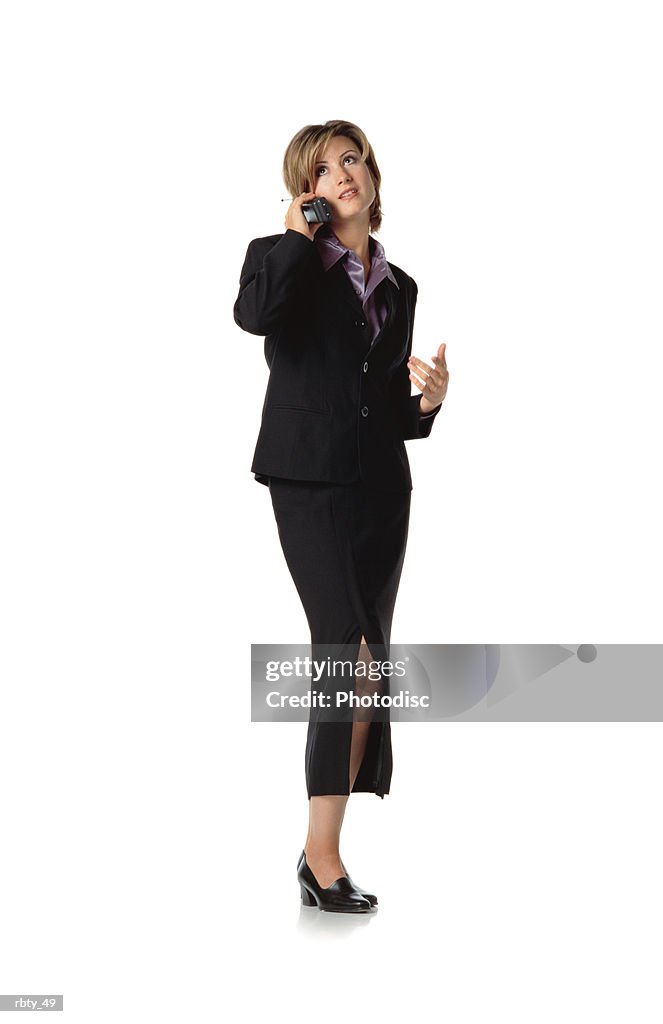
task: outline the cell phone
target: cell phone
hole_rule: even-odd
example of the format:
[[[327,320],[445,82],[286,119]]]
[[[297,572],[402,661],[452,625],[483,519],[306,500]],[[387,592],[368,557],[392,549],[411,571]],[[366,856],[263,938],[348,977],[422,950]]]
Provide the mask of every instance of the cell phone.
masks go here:
[[[319,223],[330,222],[332,219],[332,212],[327,202],[322,196],[311,201],[302,204],[301,209],[307,222],[310,223]]]

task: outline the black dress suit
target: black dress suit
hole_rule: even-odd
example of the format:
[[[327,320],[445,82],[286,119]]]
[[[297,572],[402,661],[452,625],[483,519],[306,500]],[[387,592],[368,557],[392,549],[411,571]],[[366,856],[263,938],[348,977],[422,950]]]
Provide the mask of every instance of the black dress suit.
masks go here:
[[[411,353],[417,283],[396,265],[388,263],[399,284],[397,289],[387,277],[378,285],[388,304],[387,318],[375,342],[371,346],[366,315],[340,260],[325,273],[315,242],[290,228],[284,233],[251,240],[240,276],[240,291],[234,306],[234,320],[246,332],[265,336],[264,350],[270,373],[262,411],[262,421],[251,468],[259,481],[266,483],[270,476],[300,480],[348,483],[361,479],[379,489],[400,492],[413,490],[404,440],[427,437],[441,406],[424,418],[419,414],[420,394],[412,395],[407,361]]]
[[[310,626],[312,658],[323,665],[330,656],[341,663],[358,661],[362,635],[374,662],[388,661],[392,619],[407,542],[412,484],[404,440],[428,436],[439,407],[425,419],[419,415],[419,395],[411,396],[407,360],[411,352],[417,286],[401,269],[389,263],[399,287],[385,277],[376,288],[388,308],[381,330],[371,346],[368,321],[341,259],[325,272],[315,240],[289,229],[283,234],[254,239],[248,246],[233,314],[238,325],[252,334],[265,335],[265,354],[270,371],[258,440],[251,468],[260,482],[268,484],[282,548]],[[308,796],[348,795],[353,712],[347,709],[339,719],[334,696],[349,685],[326,670],[314,687],[330,699],[330,709],[311,709],[305,755],[305,773]],[[352,792],[372,792],[383,798],[389,791],[393,765],[389,708],[377,710],[369,728],[366,749]],[[379,694],[390,695],[389,674],[374,683]]]

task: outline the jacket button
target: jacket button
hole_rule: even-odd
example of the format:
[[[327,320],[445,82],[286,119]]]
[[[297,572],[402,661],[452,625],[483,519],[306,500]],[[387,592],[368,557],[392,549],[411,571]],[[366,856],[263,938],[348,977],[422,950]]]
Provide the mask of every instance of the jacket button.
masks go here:
[[[368,363],[366,360],[363,365],[363,372],[367,372],[368,370]]]
[[[367,417],[369,411],[367,406],[362,406],[361,411],[362,416]]]

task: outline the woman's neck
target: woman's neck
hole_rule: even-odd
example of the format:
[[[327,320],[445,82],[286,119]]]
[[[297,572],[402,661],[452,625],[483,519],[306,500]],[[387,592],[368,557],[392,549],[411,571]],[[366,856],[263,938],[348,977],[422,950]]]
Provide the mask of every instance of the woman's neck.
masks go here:
[[[370,266],[372,258],[370,246],[370,237],[367,226],[347,224],[340,228],[333,226],[332,229],[334,233],[343,246],[354,251],[361,261],[365,268]]]

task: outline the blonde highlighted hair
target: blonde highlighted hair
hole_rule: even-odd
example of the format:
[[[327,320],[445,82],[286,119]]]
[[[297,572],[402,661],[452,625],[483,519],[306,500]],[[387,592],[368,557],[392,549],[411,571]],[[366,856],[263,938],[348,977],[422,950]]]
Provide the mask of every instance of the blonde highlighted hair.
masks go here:
[[[369,210],[370,220],[369,231],[375,232],[379,231],[382,220],[380,197],[381,176],[373,150],[365,134],[356,124],[343,120],[330,120],[323,124],[307,125],[295,134],[287,146],[283,162],[283,177],[285,185],[293,199],[303,192],[315,191],[315,164],[325,151],[330,140],[336,136],[347,136],[353,141],[369,171],[375,188],[375,198]]]

